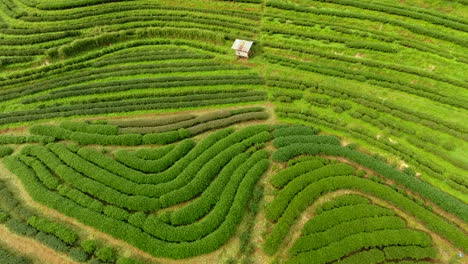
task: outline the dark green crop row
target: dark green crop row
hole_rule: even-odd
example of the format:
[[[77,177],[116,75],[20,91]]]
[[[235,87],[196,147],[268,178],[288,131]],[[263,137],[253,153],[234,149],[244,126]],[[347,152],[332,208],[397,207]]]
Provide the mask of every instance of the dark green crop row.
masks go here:
[[[186,242],[199,240],[211,234],[223,224],[229,217],[233,210],[243,209],[248,201],[244,199],[244,204],[237,204],[236,196],[242,196],[244,192],[252,192],[253,186],[249,186],[245,191],[242,187],[243,182],[250,182],[251,185],[256,183],[250,179],[258,179],[265,171],[268,167],[269,162],[266,158],[266,153],[261,152],[254,157],[255,163],[249,162],[241,165],[231,176],[228,184],[224,186],[224,190],[219,199],[212,201],[216,203],[210,212],[200,220],[186,225],[173,226],[162,222],[153,216],[148,217],[145,222],[143,228],[147,233],[151,234],[160,239],[173,242]],[[183,222],[187,222],[194,218],[190,217]],[[253,165],[247,168],[247,164]],[[243,190],[241,193],[237,190]]]
[[[324,166],[323,162],[319,160],[309,160],[311,161],[306,161],[298,163],[293,166],[287,168],[283,170],[272,176],[270,182],[274,187],[278,188],[282,188],[292,180],[295,178],[318,169]]]
[[[360,195],[352,194],[348,194],[350,195],[346,195],[340,196],[330,201],[326,202],[319,207],[315,210],[316,214],[318,215],[326,211],[333,210],[331,209],[338,208],[349,205],[364,204],[369,204],[370,200],[367,198]]]
[[[430,29],[421,26],[407,23],[397,19],[389,18],[382,16],[369,15],[361,13],[321,8],[323,9],[305,7],[288,3],[281,2],[276,0],[268,0],[265,6],[271,7],[298,12],[310,13],[311,14],[332,16],[367,20],[385,23],[404,28],[414,33],[452,42],[457,44],[461,46],[468,46],[468,40],[432,29]]]
[[[406,259],[412,259],[416,260],[423,259],[436,258],[437,252],[435,248],[431,247],[409,246],[402,247],[400,246],[392,246],[388,247],[385,247],[383,250],[387,259],[397,260]]]
[[[340,175],[350,175],[354,172],[354,168],[349,165],[345,164],[331,164],[319,168],[307,173],[301,175],[290,181],[278,194],[275,198],[268,206],[265,211],[265,215],[268,220],[276,222],[283,214],[286,209],[290,203],[296,196],[301,191],[312,183],[320,180],[325,178],[332,177]]]
[[[175,144],[171,144],[173,145],[169,145],[155,148],[142,148],[137,150],[131,154],[140,159],[152,161],[153,160],[157,160],[162,158],[172,151],[176,146]]]
[[[1,146],[0,144],[0,158],[7,156],[13,153],[13,149],[7,146]]]
[[[74,132],[92,133],[104,135],[117,135],[118,133],[118,127],[114,125],[95,124],[91,124],[83,122],[69,121],[65,121],[60,123],[60,127]]]
[[[253,75],[241,76],[188,76],[152,78],[142,79],[135,79],[124,81],[96,82],[92,84],[72,86],[72,87],[51,91],[51,93],[45,95],[33,97],[27,101],[28,103],[45,101],[75,96],[92,95],[96,94],[120,92],[131,90],[158,88],[169,88],[185,86],[202,86],[211,85],[234,84],[238,85],[243,84],[263,84],[263,80],[258,76]]]
[[[385,255],[382,251],[378,249],[373,248],[369,250],[363,250],[344,258],[336,262],[338,264],[353,264],[357,263],[366,264],[375,264],[384,263],[385,259]],[[398,263],[401,264],[401,262]]]
[[[293,223],[306,208],[322,195],[331,192],[342,189],[349,189],[356,190],[367,193],[389,202],[395,205],[399,208],[410,213],[425,224],[431,230],[438,233],[465,250],[468,246],[468,240],[456,226],[439,217],[387,186],[365,179],[354,176],[337,176],[323,179],[309,185],[292,200],[288,207],[266,239],[264,249],[267,254],[274,254],[278,249]]]
[[[283,43],[263,42],[264,45],[271,47],[296,51],[305,53],[324,58],[334,60],[350,63],[358,63],[368,67],[377,68],[384,68],[403,73],[410,74],[431,79],[437,81],[445,82],[459,87],[468,88],[468,84],[463,81],[427,72],[427,71],[403,65],[384,62],[368,59],[358,58],[350,56],[342,55],[321,51],[317,49],[304,47],[304,45],[299,43],[290,41],[290,42]],[[384,80],[386,81],[391,80],[392,83],[399,83],[399,81],[394,78],[382,78],[378,79],[370,73],[362,76],[377,80]]]
[[[349,205],[326,211],[309,220],[303,227],[302,232],[303,235],[309,235],[320,234],[328,231],[335,227],[346,223],[350,223],[356,220],[362,224],[370,219],[377,219],[383,216],[390,217],[394,217],[395,213],[393,210],[376,205],[367,203],[361,203],[359,204]],[[403,222],[403,228],[405,225],[404,220]]]
[[[287,146],[291,144],[300,143],[307,143],[324,144],[339,145],[341,144],[340,139],[334,136],[318,135],[290,135],[292,136],[287,136],[276,138],[274,139],[273,144],[276,148],[279,148]]]
[[[319,129],[308,126],[298,125],[292,125],[290,126],[280,127],[275,129],[273,133],[273,137],[277,138],[294,135],[297,136],[303,135],[306,136],[310,136],[315,135],[319,133]]]
[[[313,111],[282,107],[275,110],[280,117],[286,117],[301,120],[318,124],[340,131],[345,131],[352,136],[366,141],[377,147],[395,155],[416,167],[430,176],[445,181],[447,177],[436,172],[433,170],[439,168],[435,162],[426,158],[422,159],[418,153],[403,145],[399,144],[394,144],[388,140],[376,140],[376,136],[366,129],[352,127],[346,130],[343,129],[347,124],[340,124],[339,120],[332,119],[327,116],[323,116]]]
[[[325,264],[339,259],[353,252],[363,249],[371,247],[402,246],[423,246],[425,247],[433,245],[429,235],[418,230],[398,229],[391,229],[389,230],[379,230],[367,233],[361,233],[349,236],[337,242],[317,250],[309,251],[298,255],[285,262],[289,264],[294,263],[303,263],[307,264],[310,263]]]
[[[318,249],[339,241],[351,235],[367,232],[370,232],[380,230],[405,229],[406,223],[401,218],[393,216],[383,216],[381,217],[363,218],[339,224],[332,227],[323,232],[306,235],[301,237],[297,240],[289,251],[291,255],[297,255],[303,252],[305,252]]]
[[[41,143],[45,144],[46,143],[50,143],[55,141],[55,137],[37,135],[25,136],[4,135],[0,135],[0,144],[15,144],[36,143]]]
[[[458,216],[460,218],[464,220],[468,220],[468,206],[456,198],[415,177],[409,177],[405,174],[376,159],[358,151],[348,148],[335,145],[317,144],[302,144],[293,144],[280,149],[273,154],[273,159],[277,161],[286,161],[293,157],[302,154],[309,154],[314,155],[319,153],[329,155],[345,157],[374,171],[389,179],[392,179],[431,201],[443,209]]]
[[[347,79],[357,80],[362,82],[366,81],[371,84],[383,87],[402,91],[413,94],[443,103],[462,108],[465,108],[466,103],[461,100],[438,94],[442,92],[431,90],[424,86],[420,85],[404,83],[404,82],[398,79],[387,76],[366,72],[350,70],[346,68],[337,66],[323,66],[325,65],[318,66],[303,62],[273,55],[267,54],[263,56],[271,63],[275,63],[284,66],[331,76]],[[301,49],[301,53],[305,50]]]
[[[403,16],[415,19],[420,20],[426,21],[433,24],[441,25],[447,27],[465,32],[468,31],[468,27],[467,23],[461,23],[457,21],[450,20],[448,16],[444,16],[442,12],[439,14],[443,16],[437,16],[430,14],[425,14],[420,12],[416,12],[411,9],[408,9],[404,7],[392,6],[370,3],[366,3],[361,1],[349,0],[317,0],[315,1],[333,3],[350,6],[376,11]]]
[[[150,118],[144,119],[116,119],[108,120],[107,123],[111,125],[119,126],[119,132],[126,132],[126,128],[143,127],[154,127],[170,125],[176,123],[184,121],[191,120],[197,116],[190,114],[177,114],[166,117],[162,117],[155,119],[148,119]],[[163,130],[159,132],[164,132]]]
[[[178,144],[169,152],[163,156],[155,160],[145,160],[140,158],[136,156],[136,153],[124,150],[120,150],[114,153],[114,156],[116,160],[125,165],[136,170],[148,173],[156,173],[161,172],[165,170],[171,166],[183,157],[195,146],[195,142],[193,140],[187,139]]]
[[[49,21],[66,20],[82,18],[84,17],[116,12],[144,9],[148,10],[154,7],[161,10],[186,11],[231,16],[240,17],[258,21],[261,18],[258,14],[251,12],[232,10],[206,9],[200,8],[195,8],[176,6],[163,6],[152,3],[144,3],[133,2],[129,3],[120,3],[117,5],[100,5],[99,8],[89,7],[83,11],[85,9],[81,9],[75,13],[68,12],[65,14],[55,13],[51,16],[49,13],[37,12],[21,18],[27,21],[36,21],[36,19],[43,19],[40,21]]]
[[[30,128],[30,133],[49,136],[64,140],[72,140],[80,144],[91,144],[114,145],[139,145],[143,143],[143,136],[138,134],[132,134],[112,135],[92,133],[88,133],[84,132],[69,130],[62,127],[51,125],[35,125]]]
[[[326,86],[304,81],[293,80],[289,79],[269,78],[267,81],[267,85],[272,86],[279,86],[291,89],[305,90],[306,88],[310,92],[322,94],[326,94],[333,97],[347,100],[351,100],[356,103],[360,104],[377,111],[387,113],[402,119],[420,124],[435,130],[439,130],[457,137],[463,137],[468,131],[468,130],[459,124],[449,122],[449,121],[438,119],[431,115],[425,114],[406,107],[402,105],[398,105],[387,100],[383,101],[371,96],[334,86]]]
[[[28,224],[40,231],[54,235],[63,241],[70,245],[72,245],[77,241],[78,237],[77,233],[65,226],[56,222],[52,222],[47,219],[41,217],[33,216],[28,219]]]
[[[82,148],[76,153],[83,158],[97,165],[102,168],[123,178],[139,184],[158,184],[173,181],[179,175],[197,158],[213,145],[220,141],[222,139],[229,136],[232,131],[228,129],[220,130],[211,134],[199,143],[186,155],[168,169],[161,173],[157,174],[146,174],[134,169],[129,168],[109,157],[91,148]]]
[[[91,115],[126,112],[149,110],[194,107],[239,103],[244,102],[250,102],[265,101],[265,95],[257,96],[250,96],[242,97],[242,94],[232,94],[230,98],[227,95],[225,99],[197,100],[191,100],[190,97],[182,97],[180,98],[174,97],[175,100],[181,100],[181,102],[162,102],[165,100],[153,99],[144,100],[143,104],[134,104],[139,101],[132,100],[116,102],[95,103],[78,105],[70,105],[46,108],[42,109],[21,111],[8,113],[9,117],[0,117],[0,124],[5,124],[23,122],[60,117],[64,117],[84,115]]]
[[[240,154],[233,159],[224,167],[216,178],[200,196],[200,197],[193,201],[188,205],[161,216],[161,219],[166,218],[170,224],[175,226],[192,224],[204,217],[208,217],[209,215],[213,215],[213,209],[221,206],[220,201],[227,205],[231,202],[234,197],[233,190],[238,188],[238,184],[241,182],[239,177],[245,177],[249,170],[255,166],[260,160],[268,158],[268,153],[265,151],[259,151],[249,157],[247,153]]]
[[[260,119],[265,115],[264,109],[262,108],[250,107],[252,108],[243,108],[232,111],[228,111],[224,110],[213,112],[196,117],[188,118],[188,116],[183,116],[178,123],[176,116],[158,121],[160,119],[151,119],[153,120],[146,119],[123,121],[109,121],[112,123],[122,124],[125,126],[119,129],[120,133],[139,133],[143,134],[148,133],[157,133],[171,131],[186,128],[194,135],[201,133],[205,129],[210,127],[215,128],[219,128],[223,127],[223,124],[228,124],[230,121],[235,123],[249,120],[249,118]],[[136,125],[137,126],[129,126],[129,124]]]
[[[24,166],[18,159],[13,157],[7,159],[5,162],[9,169],[16,173],[21,180],[29,194],[38,202],[55,209],[86,224],[127,242],[155,256],[168,257],[177,259],[200,255],[217,249],[230,239],[235,232],[238,224],[242,218],[243,210],[252,193],[253,187],[261,175],[257,171],[261,171],[260,167],[251,173],[258,176],[255,177],[246,177],[239,187],[243,192],[238,193],[231,208],[231,212],[220,227],[208,236],[200,240],[188,243],[170,243],[153,238],[145,233],[140,229],[80,206],[54,192],[49,191],[42,186],[37,180],[33,171]],[[268,161],[266,159],[263,165],[264,171],[268,165]]]
[[[141,39],[123,43],[120,43],[94,51],[89,52],[81,56],[70,59],[64,62],[59,62],[38,68],[36,68],[10,74],[7,78],[0,78],[0,84],[6,87],[15,84],[19,86],[14,89],[9,89],[4,93],[0,94],[2,95],[1,99],[5,100],[13,98],[19,94],[27,92],[28,88],[21,87],[23,82],[28,81],[42,79],[52,76],[59,76],[70,71],[88,68],[90,65],[89,61],[103,56],[104,55],[131,48],[150,45],[169,45],[188,46],[196,49],[200,49],[206,52],[211,52],[224,54],[224,50],[216,46],[198,42],[194,42],[187,40],[159,39],[150,39]],[[5,95],[9,95],[8,98],[4,99]]]

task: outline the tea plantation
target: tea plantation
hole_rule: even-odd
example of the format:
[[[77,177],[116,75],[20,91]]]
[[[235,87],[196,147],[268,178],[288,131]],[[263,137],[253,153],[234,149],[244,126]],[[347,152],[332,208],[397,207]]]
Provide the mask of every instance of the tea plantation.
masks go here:
[[[468,0],[76,0],[0,0],[0,264],[73,264],[80,263],[149,264],[154,263],[303,264],[468,264],[468,164]],[[231,47],[236,39],[254,41],[248,58],[239,58]]]

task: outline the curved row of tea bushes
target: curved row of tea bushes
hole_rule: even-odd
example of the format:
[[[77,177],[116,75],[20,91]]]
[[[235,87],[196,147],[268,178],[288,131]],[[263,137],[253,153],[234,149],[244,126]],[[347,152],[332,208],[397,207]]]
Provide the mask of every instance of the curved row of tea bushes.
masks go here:
[[[190,139],[188,139],[179,143],[167,153],[159,158],[150,160],[144,159],[138,157],[136,152],[132,152],[124,150],[119,150],[114,153],[114,158],[118,161],[127,166],[136,170],[148,173],[156,173],[161,172],[165,170],[171,166],[187,154],[196,145],[194,141]]]
[[[139,184],[157,184],[174,180],[177,176],[183,172],[186,168],[191,163],[213,145],[215,144],[232,133],[232,129],[224,129],[213,133],[201,141],[185,156],[164,172],[157,174],[146,174],[141,172],[141,171],[130,168],[103,154],[91,148],[82,148],[76,153],[83,158],[114,174]]]
[[[167,241],[178,242],[195,241],[207,236],[213,232],[228,218],[231,213],[231,208],[241,207],[245,207],[246,204],[240,205],[236,205],[236,196],[244,196],[244,189],[241,190],[242,182],[247,181],[253,184],[257,183],[249,179],[257,179],[262,175],[268,167],[269,163],[265,156],[267,156],[266,152],[261,151],[253,155],[250,160],[241,165],[231,176],[231,178],[224,189],[218,201],[211,201],[216,203],[211,211],[199,221],[194,222],[186,225],[173,226],[162,222],[155,217],[148,217],[144,223],[143,228],[147,233],[151,234],[160,239]],[[249,186],[246,190],[252,190],[254,186]],[[185,219],[184,223],[190,221],[190,219]]]
[[[342,223],[331,227],[325,231],[318,233],[314,233],[298,238],[290,250],[290,254],[294,255],[324,247],[330,244],[338,241],[352,235],[360,233],[366,233],[379,230],[402,229],[406,228],[406,223],[401,218],[393,216],[381,216],[383,217],[364,218]]]
[[[276,138],[274,139],[273,143],[276,148],[279,148],[287,146],[291,144],[300,143],[307,143],[324,144],[339,145],[341,144],[340,139],[334,136],[316,135],[293,135],[291,136],[287,136]]]
[[[402,246],[407,245],[414,245],[426,247],[433,245],[429,235],[421,231],[402,229],[391,229],[389,230],[380,230],[367,233],[361,233],[349,236],[339,241],[322,248],[302,253],[288,260],[286,263],[311,263],[324,264],[341,258],[355,251],[371,247],[380,247],[398,245]]]
[[[446,238],[454,244],[464,249],[468,248],[468,240],[457,227],[431,212],[389,187],[372,181],[354,176],[336,176],[323,179],[313,183],[308,186],[296,196],[289,204],[268,236],[264,245],[264,249],[267,254],[274,254],[281,244],[284,238],[288,233],[290,228],[301,212],[302,212],[320,196],[330,192],[342,189],[350,189],[370,194],[388,202],[409,213],[425,224],[427,228],[437,233]],[[324,213],[318,216],[327,215]]]
[[[311,161],[306,161],[298,163],[279,172],[271,177],[270,183],[277,188],[282,188],[292,180],[295,178],[320,168],[324,166],[323,162],[319,160],[309,160]]]
[[[294,144],[281,148],[273,154],[273,160],[280,161],[286,161],[293,157],[303,154],[312,154],[310,155],[321,154],[344,157],[349,159],[380,174],[384,177],[395,181],[426,198],[448,212],[454,214],[463,220],[468,220],[468,206],[454,197],[415,177],[408,177],[408,175],[403,173],[376,159],[358,151],[348,148],[335,145],[319,144],[307,143],[309,144]]]
[[[374,205],[375,204],[355,204],[341,207],[321,213],[316,216],[307,222],[304,226],[302,230],[302,234],[307,235],[319,232],[324,232],[333,227],[344,223],[358,219],[369,217],[392,216],[396,214],[390,209],[386,208]]]
[[[331,164],[301,175],[297,177],[288,183],[278,194],[275,198],[268,206],[265,211],[266,219],[273,221],[277,221],[281,216],[288,205],[295,196],[299,193],[305,188],[312,183],[328,177],[333,177],[339,175],[350,175],[354,173],[354,168],[349,165],[345,164]]]
[[[334,199],[323,204],[315,210],[316,214],[318,215],[326,211],[327,211],[349,205],[365,204],[369,204],[370,200],[367,198],[360,195],[352,194],[347,195],[339,196]]]
[[[166,215],[161,215],[161,220],[165,218],[168,220],[167,222],[174,226],[185,225],[194,223],[211,212],[216,205],[225,189],[234,177],[236,175],[246,173],[247,169],[252,167],[260,158],[267,158],[268,154],[265,156],[264,152],[257,152],[257,154],[250,157],[246,152],[238,155],[227,164],[216,178],[200,196],[189,204],[176,210],[171,211]]]
[[[143,232],[138,228],[118,220],[108,217],[81,206],[62,196],[54,192],[47,190],[37,179],[33,171],[14,156],[11,156],[3,161],[7,167],[18,176],[28,192],[36,201],[55,209],[70,217],[72,217],[87,225],[94,227],[115,237],[124,240],[138,248],[155,256],[178,259],[191,257],[214,251],[220,247],[230,239],[235,232],[237,226],[241,221],[245,205],[250,198],[255,184],[261,175],[257,175],[257,177],[245,177],[238,189],[244,190],[236,196],[230,211],[231,212],[221,226],[215,231],[208,236],[199,240],[188,243],[172,243],[159,240],[154,238]],[[265,160],[263,167],[267,168],[269,162]]]

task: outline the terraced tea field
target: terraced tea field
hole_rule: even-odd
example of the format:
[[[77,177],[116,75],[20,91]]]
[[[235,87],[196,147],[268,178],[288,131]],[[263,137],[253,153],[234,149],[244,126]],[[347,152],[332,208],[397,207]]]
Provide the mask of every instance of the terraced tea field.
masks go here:
[[[113,263],[117,264],[184,263],[393,264],[468,263],[468,88],[468,2],[464,0],[439,1],[429,0],[225,0],[0,0],[0,264]],[[235,39],[254,41],[250,58],[237,58],[231,47]]]

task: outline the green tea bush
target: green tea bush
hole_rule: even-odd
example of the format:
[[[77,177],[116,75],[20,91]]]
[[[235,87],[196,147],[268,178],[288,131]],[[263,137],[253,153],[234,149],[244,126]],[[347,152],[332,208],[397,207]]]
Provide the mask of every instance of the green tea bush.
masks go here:
[[[339,241],[351,235],[362,233],[371,232],[379,230],[402,229],[406,228],[406,223],[401,218],[392,216],[383,216],[381,217],[362,218],[339,224],[319,233],[313,233],[299,238],[290,250],[290,254],[295,255],[312,250],[318,249]]]
[[[36,216],[34,216],[28,219],[28,224],[40,231],[47,233],[52,234],[66,243],[70,245],[74,244],[78,238],[78,235],[72,230],[65,226],[61,224],[56,222],[52,222],[44,218]]]
[[[5,146],[1,146],[0,144],[0,158],[10,155],[13,153],[13,149],[11,147]]]
[[[360,195],[352,194],[348,194],[350,195],[346,195],[340,196],[334,199],[323,204],[319,207],[315,211],[317,215],[321,214],[323,212],[331,210],[335,208],[337,208],[349,205],[364,204],[369,204],[370,200],[367,198]]]
[[[323,162],[319,160],[309,160],[311,161],[306,161],[298,163],[281,171],[274,175],[272,177],[270,181],[273,186],[277,188],[282,188],[292,180],[297,177],[304,174],[320,168],[324,166]]]

